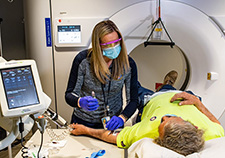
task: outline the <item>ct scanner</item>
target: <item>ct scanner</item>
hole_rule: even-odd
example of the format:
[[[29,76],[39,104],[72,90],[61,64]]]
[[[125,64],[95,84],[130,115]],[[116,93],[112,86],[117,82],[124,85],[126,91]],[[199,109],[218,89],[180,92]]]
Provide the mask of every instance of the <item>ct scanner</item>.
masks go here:
[[[117,0],[111,1],[97,0],[93,1],[83,0],[51,0],[42,0],[36,1],[24,0],[25,23],[27,44],[27,51],[30,57],[36,60],[44,91],[52,98],[52,107],[63,117],[69,122],[72,110],[66,103],[64,98],[64,94],[67,84],[68,77],[73,59],[78,52],[91,46],[90,41],[92,29],[97,22],[106,19],[110,19],[115,22],[123,34],[129,54],[134,58],[138,66],[139,80],[143,86],[151,89],[155,89],[155,83],[160,83],[167,72],[173,69],[177,70],[179,74],[179,78],[175,85],[176,88],[181,89],[191,90],[203,98],[203,102],[207,107],[220,121],[225,128],[225,117],[224,113],[225,105],[224,100],[225,78],[225,31],[225,12],[223,8],[225,4],[224,0],[209,1],[211,0],[161,0],[161,8],[162,20],[176,45],[173,49],[168,46],[152,46],[144,47],[143,43],[147,38],[151,30],[151,25],[157,18],[157,4],[156,0]],[[81,25],[81,44],[75,45],[60,45],[57,41],[57,25]],[[45,18],[50,18],[50,24],[48,29],[52,42],[50,45],[46,45],[46,28],[47,30]],[[161,40],[168,40],[166,34],[162,33]]]

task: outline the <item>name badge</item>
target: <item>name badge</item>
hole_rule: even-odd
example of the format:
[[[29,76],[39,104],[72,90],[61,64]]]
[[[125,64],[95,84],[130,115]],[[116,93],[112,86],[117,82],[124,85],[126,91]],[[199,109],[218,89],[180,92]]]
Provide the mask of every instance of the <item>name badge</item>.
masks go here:
[[[104,129],[107,130],[106,125],[109,120],[111,119],[109,118],[111,117],[108,116],[104,117],[101,119]]]

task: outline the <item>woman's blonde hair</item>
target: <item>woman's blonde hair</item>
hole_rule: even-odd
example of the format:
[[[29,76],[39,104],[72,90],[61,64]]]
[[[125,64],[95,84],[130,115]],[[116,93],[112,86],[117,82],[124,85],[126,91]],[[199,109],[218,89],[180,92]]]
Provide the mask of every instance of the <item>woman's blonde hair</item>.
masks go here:
[[[99,23],[94,27],[92,34],[92,48],[88,50],[91,55],[90,60],[92,69],[95,75],[101,83],[105,84],[107,79],[110,77],[115,80],[129,70],[130,67],[129,64],[127,52],[122,35],[121,33],[115,24],[110,20],[106,20]],[[101,40],[102,37],[113,32],[117,32],[117,33],[120,39],[121,37],[122,39],[120,42],[121,47],[121,51],[119,55],[113,62],[113,70],[111,74],[109,70],[107,64],[104,59],[103,57],[102,50],[100,46]]]
[[[172,150],[180,154],[185,155],[185,156],[199,151],[203,148],[204,144],[205,140],[204,142],[203,135],[204,131],[197,128],[194,125],[187,121],[184,121],[184,124],[180,124],[173,122],[169,123],[171,124],[166,124],[164,128],[164,134],[162,139],[159,137],[154,140],[155,142],[156,143],[162,146]]]

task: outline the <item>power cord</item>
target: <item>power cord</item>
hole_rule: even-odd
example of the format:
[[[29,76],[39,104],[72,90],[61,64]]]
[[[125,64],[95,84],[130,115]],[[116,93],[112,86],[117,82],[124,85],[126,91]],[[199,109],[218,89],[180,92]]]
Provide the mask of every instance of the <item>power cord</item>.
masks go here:
[[[20,155],[24,158],[28,158],[28,148],[23,145],[23,138],[24,124],[22,121],[22,118],[20,117],[19,129],[21,136],[21,145],[23,148],[21,150],[22,154]]]
[[[38,150],[37,154],[37,158],[40,158],[40,153],[43,143],[43,136],[44,130],[47,124],[45,121],[44,117],[42,116],[38,118],[38,122],[37,122],[39,130],[40,130],[41,136],[41,143]],[[20,117],[19,130],[21,134],[21,144],[23,148],[21,150],[22,154],[20,155],[24,158],[28,158],[28,148],[23,145],[23,139],[24,123],[22,121],[22,117]]]
[[[39,156],[43,143],[43,132],[39,132],[41,133],[41,143],[37,154],[37,158],[39,158]]]

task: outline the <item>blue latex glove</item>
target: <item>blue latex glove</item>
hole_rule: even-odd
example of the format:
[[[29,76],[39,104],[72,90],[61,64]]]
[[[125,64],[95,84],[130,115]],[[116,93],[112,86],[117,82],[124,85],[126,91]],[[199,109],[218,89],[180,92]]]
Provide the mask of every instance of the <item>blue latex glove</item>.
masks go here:
[[[90,96],[87,96],[80,98],[79,103],[81,108],[82,108],[88,111],[92,111],[96,110],[99,106],[98,101],[97,99]]]
[[[115,116],[113,116],[108,122],[106,125],[106,128],[109,130],[113,130],[111,131],[115,130],[120,127],[124,125],[124,122],[122,118]]]
[[[90,158],[98,158],[99,156],[103,156],[105,154],[105,150],[99,150],[98,152],[94,152],[92,153]]]

